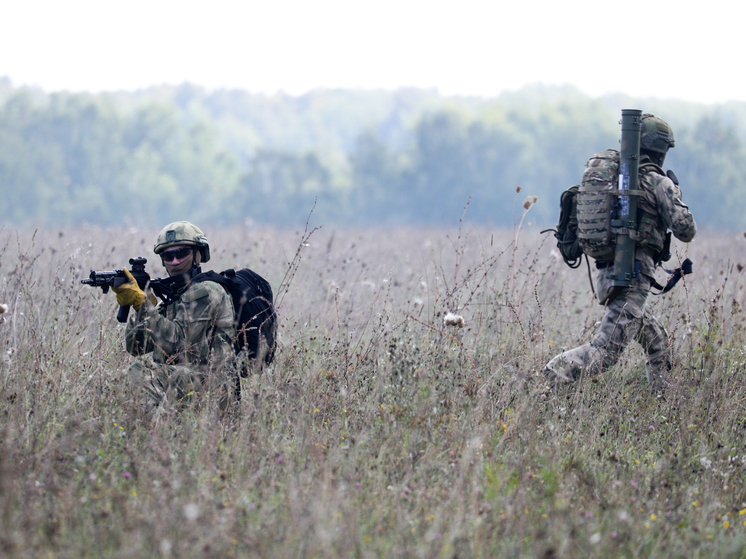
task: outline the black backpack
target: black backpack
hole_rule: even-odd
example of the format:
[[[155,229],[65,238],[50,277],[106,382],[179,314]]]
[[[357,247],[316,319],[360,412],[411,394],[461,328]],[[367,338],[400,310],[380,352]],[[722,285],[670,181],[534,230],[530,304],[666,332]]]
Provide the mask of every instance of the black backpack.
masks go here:
[[[277,326],[277,316],[273,303],[273,296],[270,284],[258,274],[247,268],[236,271],[230,269],[217,273],[213,271],[208,271],[197,276],[191,281],[212,281],[221,285],[231,295],[234,306],[235,316],[236,338],[234,342],[234,349],[237,353],[246,347],[248,359],[257,358],[262,342],[266,345],[263,359],[265,363],[270,363],[274,358]]]
[[[583,254],[583,250],[579,243],[578,234],[577,204],[576,199],[580,186],[576,185],[569,188],[562,193],[560,200],[560,210],[559,221],[555,229],[549,229],[541,232],[554,231],[554,235],[557,240],[557,247],[566,264],[572,268],[576,268],[580,265]]]

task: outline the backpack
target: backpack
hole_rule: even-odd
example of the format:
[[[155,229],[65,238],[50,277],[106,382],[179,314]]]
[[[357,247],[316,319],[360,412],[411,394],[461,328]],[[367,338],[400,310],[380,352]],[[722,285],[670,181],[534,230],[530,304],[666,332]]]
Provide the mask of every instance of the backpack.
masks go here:
[[[619,151],[610,149],[593,156],[588,162],[581,184],[569,188],[561,194],[559,223],[554,230],[557,246],[565,262],[572,268],[578,268],[584,254],[601,262],[614,262],[617,229],[612,227],[611,222],[618,196]],[[643,206],[637,205],[637,230],[629,233],[635,233],[635,242],[655,250],[655,265],[670,259],[671,231],[661,238],[655,232],[655,215]],[[687,258],[677,270],[666,270],[671,276],[665,287],[653,280],[652,286],[660,290],[657,294],[663,294],[671,290],[683,275],[692,273],[692,262]],[[654,172],[663,175],[662,168],[648,160],[639,166],[639,173]],[[675,184],[679,184],[676,175],[670,170],[664,174]],[[589,265],[588,269],[591,287],[595,294]],[[646,203],[643,196],[640,203]]]
[[[617,150],[609,149],[591,157],[587,163],[576,198],[577,232],[578,241],[583,253],[599,262],[614,262],[617,233],[628,234],[640,246],[654,250],[656,263],[667,260],[670,256],[667,248],[670,244],[670,235],[663,237],[656,230],[657,211],[651,207],[644,190],[627,191],[628,195],[638,195],[636,229],[618,228],[612,224],[612,218],[616,213],[621,202],[618,187],[620,163],[620,155]],[[648,173],[664,174],[663,170],[652,161],[640,162],[638,173],[642,175]],[[672,171],[666,174],[678,184]]]
[[[270,284],[258,274],[246,268],[236,271],[230,269],[217,273],[213,271],[205,272],[195,277],[192,281],[212,281],[221,285],[232,297],[235,314],[236,338],[233,343],[236,354],[246,348],[249,360],[260,355],[260,351],[266,351],[263,356],[263,360],[266,364],[271,362],[274,356],[276,343],[277,316],[273,303],[273,296]],[[261,348],[261,344],[267,347]]]
[[[554,235],[557,240],[557,247],[566,264],[572,268],[576,268],[580,265],[583,253],[578,241],[577,232],[578,223],[577,218],[576,198],[580,185],[576,185],[569,188],[562,193],[560,200],[560,210],[559,221],[554,231]],[[543,233],[552,230],[550,229],[541,232]]]
[[[600,262],[610,262],[614,260],[615,252],[616,236],[611,225],[612,216],[617,198],[615,194],[618,187],[619,165],[619,151],[608,149],[591,157],[587,163],[583,178],[576,195],[577,231],[578,243],[584,254]]]
[[[600,262],[613,262],[615,255],[616,236],[611,221],[617,201],[619,166],[619,151],[611,149],[591,156],[588,161],[580,184],[569,188],[562,193],[560,201],[560,218],[554,234],[557,239],[557,246],[565,262],[572,268],[577,268],[580,264],[583,254]]]

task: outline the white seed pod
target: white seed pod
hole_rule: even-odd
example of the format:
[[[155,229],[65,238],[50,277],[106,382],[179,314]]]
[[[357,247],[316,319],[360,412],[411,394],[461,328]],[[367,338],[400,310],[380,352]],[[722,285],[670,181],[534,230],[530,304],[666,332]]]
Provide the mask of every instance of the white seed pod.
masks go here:
[[[465,322],[462,316],[449,312],[444,316],[443,322],[445,326],[455,326],[461,328],[465,327]]]

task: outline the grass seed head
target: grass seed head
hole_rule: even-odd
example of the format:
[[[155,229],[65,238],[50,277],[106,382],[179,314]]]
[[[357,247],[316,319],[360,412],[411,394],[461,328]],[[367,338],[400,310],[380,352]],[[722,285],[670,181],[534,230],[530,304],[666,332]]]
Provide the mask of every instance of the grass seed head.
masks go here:
[[[465,326],[465,322],[462,316],[449,312],[444,316],[443,322],[445,326],[456,326],[462,328]]]
[[[528,196],[524,202],[522,207],[526,210],[530,209],[530,207],[534,204],[535,204],[538,199],[538,196],[533,195],[535,196]]]

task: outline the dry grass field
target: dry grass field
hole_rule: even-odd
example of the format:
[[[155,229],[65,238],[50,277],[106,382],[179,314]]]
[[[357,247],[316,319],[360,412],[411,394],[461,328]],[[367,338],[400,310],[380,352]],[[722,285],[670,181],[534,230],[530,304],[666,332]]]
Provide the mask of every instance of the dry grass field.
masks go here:
[[[648,395],[641,349],[634,344],[611,371],[550,392],[528,381],[555,352],[590,340],[603,311],[592,299],[585,266],[572,271],[555,255],[553,237],[532,230],[490,231],[464,227],[459,230],[355,230],[279,231],[249,227],[207,232],[214,256],[206,268],[251,267],[273,284],[281,320],[281,345],[274,364],[244,380],[239,412],[222,418],[208,408],[149,417],[137,405],[137,388],[127,383],[128,362],[114,296],[79,284],[91,269],[123,268],[130,257],[146,256],[150,274],[161,278],[165,272],[151,251],[157,230],[0,230],[0,302],[9,305],[0,328],[0,555],[7,558],[276,557],[745,557],[746,550],[746,406],[744,326],[746,241],[741,234],[702,234],[687,248],[677,244],[674,261],[690,256],[696,271],[671,293],[648,301],[668,329],[676,356],[672,384],[663,402]],[[463,316],[464,327],[444,323],[448,312]]]

